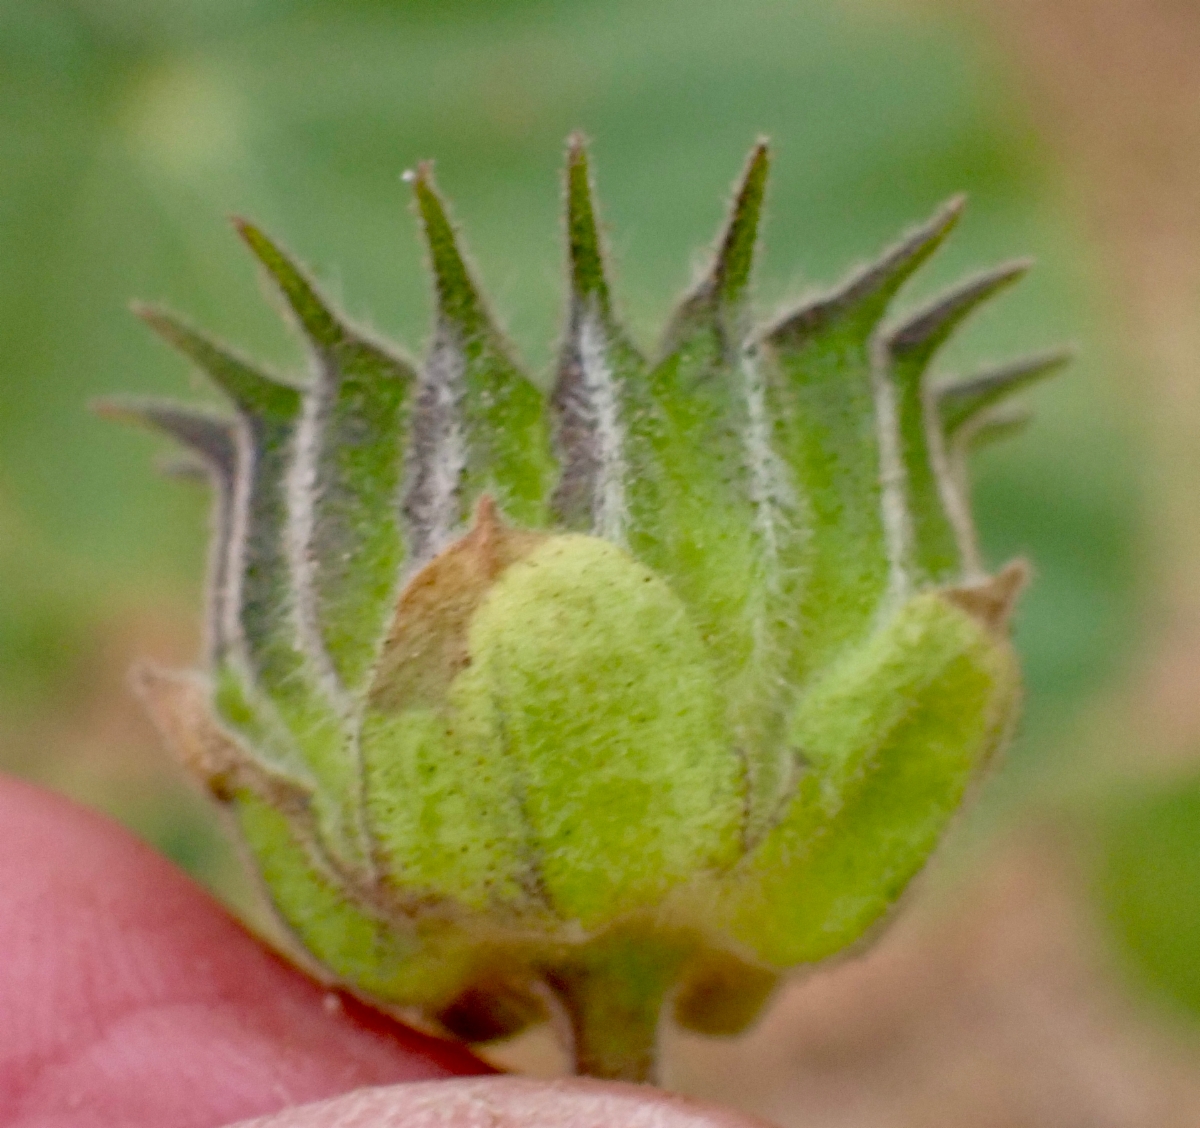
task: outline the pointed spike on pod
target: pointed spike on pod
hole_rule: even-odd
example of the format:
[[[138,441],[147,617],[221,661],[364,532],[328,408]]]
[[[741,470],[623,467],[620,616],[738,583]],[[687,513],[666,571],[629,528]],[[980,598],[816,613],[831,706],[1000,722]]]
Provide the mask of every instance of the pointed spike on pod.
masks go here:
[[[617,373],[616,395],[598,396],[594,417],[604,420],[604,400],[620,404],[619,427],[596,427],[595,434],[620,439],[598,443],[602,453],[592,462],[599,468],[595,527],[607,538],[624,544],[673,585],[707,638],[729,664],[728,675],[750,655],[773,649],[759,623],[781,623],[789,612],[751,608],[745,576],[774,574],[776,561],[769,543],[776,536],[770,447],[771,413],[759,370],[745,350],[750,328],[746,304],[769,165],[768,146],[760,140],[746,159],[707,269],[678,302],[659,344],[652,368]],[[621,481],[603,467],[619,467]]]
[[[311,481],[314,488],[287,492],[285,525],[297,534],[284,536],[290,552],[294,610],[305,649],[328,667],[345,687],[353,688],[369,666],[405,548],[397,499],[401,484],[411,387],[417,383],[416,372],[403,360],[353,327],[326,302],[303,269],[253,224],[237,220],[239,232],[277,284],[309,344],[318,377],[306,391],[314,424],[297,442],[299,410],[278,413],[274,421],[290,425],[272,438],[283,460],[282,480]]]
[[[216,655],[232,647],[244,658],[256,685],[280,711],[282,723],[295,736],[303,758],[316,775],[342,760],[343,735],[319,688],[310,681],[309,663],[296,645],[295,590],[286,557],[284,529],[287,520],[286,481],[291,464],[292,441],[302,406],[301,389],[275,380],[166,312],[145,306],[137,311],[171,343],[180,348],[231,397],[244,420],[240,434],[249,440],[250,457],[236,468],[247,486],[237,521],[231,517],[233,478],[217,480],[222,492],[216,520],[210,600],[210,647]],[[332,830],[331,841],[341,832]]]
[[[770,166],[770,150],[767,138],[760,138],[750,152],[735,192],[728,218],[718,244],[707,282],[719,303],[732,306],[741,302],[750,281]]]
[[[943,589],[943,597],[978,620],[997,635],[1007,629],[1018,599],[1031,577],[1031,567],[1024,559],[1017,559],[1007,564],[995,575],[974,583]]]
[[[761,138],[751,152],[735,188],[732,202],[707,271],[687,293],[677,307],[664,334],[660,354],[665,358],[677,352],[698,332],[718,331],[727,363],[743,343],[746,328],[739,317],[750,282],[769,167],[769,147]]]
[[[465,341],[485,335],[493,335],[495,331],[461,247],[457,232],[450,218],[446,204],[434,181],[432,162],[425,161],[419,164],[411,181],[434,274],[439,315],[451,324]]]
[[[511,518],[529,527],[545,524],[554,467],[544,393],[521,370],[509,345],[484,304],[443,202],[435,187],[430,164],[419,165],[411,181],[434,275],[436,295],[436,330],[426,361],[412,429],[415,454],[403,505],[414,537],[413,556],[420,562],[439,549],[469,517],[469,508],[481,493],[493,490]]]
[[[150,428],[167,435],[195,454],[206,470],[217,473],[223,480],[232,481],[235,475],[236,453],[235,425],[232,420],[204,410],[163,400],[122,397],[100,398],[92,402],[91,409],[101,418],[132,423]]]
[[[936,389],[935,395],[946,436],[951,438],[979,415],[995,405],[1056,373],[1072,359],[1074,354],[1072,349],[1058,349],[991,368],[965,380],[946,384]]]
[[[494,577],[497,569],[497,547],[504,534],[504,526],[494,499],[490,494],[484,493],[479,498],[475,507],[472,525],[465,539],[484,563],[484,571]]]
[[[586,142],[582,134],[577,132],[568,137],[566,180],[567,230],[572,291],[576,300],[591,301],[606,320],[610,317],[610,301],[602,241],[598,221]]]
[[[909,317],[889,335],[888,345],[891,356],[919,374],[923,372],[930,359],[967,317],[989,299],[1026,275],[1033,265],[1031,258],[1011,262],[964,280]]]
[[[957,438],[960,443],[964,443],[968,449],[975,450],[1011,438],[1024,431],[1032,422],[1033,414],[1028,408],[1009,411],[995,411],[979,416],[959,432]]]
[[[243,218],[234,217],[232,221],[238,233],[275,283],[304,333],[315,346],[324,350],[332,349],[343,343],[347,335],[346,327],[332,310],[304,269],[258,226]]]
[[[134,313],[162,338],[192,361],[233,403],[241,411],[251,416],[286,418],[299,414],[301,390],[268,374],[220,342],[192,327],[180,317],[161,307],[136,302],[132,308]]]
[[[209,465],[199,457],[181,456],[161,458],[155,461],[155,469],[164,477],[183,482],[210,483],[214,474]]]
[[[912,274],[937,250],[958,222],[965,206],[966,197],[958,194],[941,207],[932,218],[916,228],[874,262],[859,271],[831,294],[808,303],[768,327],[764,336],[775,344],[795,348],[835,323],[854,316],[862,316],[867,326],[872,326],[882,318],[891,299]]]

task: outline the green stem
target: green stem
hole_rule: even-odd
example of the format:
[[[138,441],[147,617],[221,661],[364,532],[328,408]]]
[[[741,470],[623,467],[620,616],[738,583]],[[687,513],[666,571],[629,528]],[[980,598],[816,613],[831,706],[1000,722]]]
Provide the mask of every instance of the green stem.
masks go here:
[[[631,1082],[653,1083],[657,1080],[659,1023],[665,998],[677,979],[684,953],[638,933],[607,937],[578,952],[548,971],[546,980],[562,1004],[571,1026],[575,1074]]]

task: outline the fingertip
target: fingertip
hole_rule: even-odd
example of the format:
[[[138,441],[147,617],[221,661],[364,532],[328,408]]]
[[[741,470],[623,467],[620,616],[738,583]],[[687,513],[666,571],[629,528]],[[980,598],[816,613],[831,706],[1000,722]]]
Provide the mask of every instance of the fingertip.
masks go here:
[[[461,1047],[421,1034],[347,997],[327,1007],[328,991],[266,948],[201,888],[121,827],[44,790],[0,776],[0,1079],[0,1123],[9,1123],[14,1109],[31,1122],[72,1113],[79,1128],[119,1123],[130,1128],[219,1124],[370,1085],[486,1072],[489,1068]]]
[[[547,1082],[515,1077],[495,1077],[426,1082],[365,1090],[236,1125],[229,1128],[483,1128],[612,1128],[615,1124],[625,1128],[766,1128],[763,1122],[734,1111],[698,1102],[650,1087],[576,1079]]]

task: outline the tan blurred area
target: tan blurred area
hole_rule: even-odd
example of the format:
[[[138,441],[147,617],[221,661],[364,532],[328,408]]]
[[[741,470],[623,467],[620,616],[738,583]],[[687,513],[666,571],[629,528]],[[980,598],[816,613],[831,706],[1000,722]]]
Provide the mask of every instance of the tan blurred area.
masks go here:
[[[1188,758],[1200,748],[1200,432],[1200,5],[1184,0],[997,0],[971,7],[990,26],[1022,78],[1034,118],[1067,177],[1069,194],[1086,220],[1121,321],[1120,333],[1136,366],[1127,374],[1123,397],[1150,437],[1143,456],[1150,460],[1148,511],[1154,515],[1148,558],[1151,624],[1141,676],[1096,732],[1145,769],[1147,757]]]
[[[969,884],[904,916],[872,952],[793,985],[760,1029],[739,1045],[725,1049],[693,1039],[678,1048],[675,1080],[685,1091],[750,1109],[781,1125],[814,1128],[1183,1128],[1200,1122],[1200,1043],[1164,1031],[1158,1016],[1142,1013],[1116,982],[1086,906],[1062,835],[1040,826],[1009,839]]]

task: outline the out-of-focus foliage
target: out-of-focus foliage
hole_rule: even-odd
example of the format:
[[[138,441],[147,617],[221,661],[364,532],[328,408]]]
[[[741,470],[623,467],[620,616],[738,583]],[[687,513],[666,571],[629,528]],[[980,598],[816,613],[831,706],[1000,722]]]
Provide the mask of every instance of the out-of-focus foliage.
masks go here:
[[[1099,887],[1100,899],[1120,956],[1141,985],[1180,1016],[1200,1021],[1200,845],[1200,779],[1190,778],[1128,798],[1103,828]]]
[[[779,157],[759,290],[769,302],[836,279],[847,261],[866,259],[910,221],[959,189],[972,200],[958,239],[920,285],[926,294],[977,263],[1032,249],[1041,265],[1026,285],[983,315],[951,350],[947,375],[990,358],[1072,337],[1084,342],[1075,370],[1039,397],[1038,420],[1025,436],[983,457],[977,506],[991,563],[1024,552],[1039,572],[1017,623],[1030,688],[1026,724],[1007,778],[1053,760],[1055,735],[1119,662],[1130,633],[1136,536],[1128,440],[1114,430],[1104,384],[1102,312],[1089,288],[1088,247],[1056,199],[1047,163],[998,69],[970,39],[882,6],[794,0],[485,0],[25,0],[0,6],[0,704],[9,715],[64,707],[76,654],[89,643],[105,604],[130,605],[150,594],[198,603],[205,503],[200,492],[144,474],[145,448],[87,416],[85,402],[101,390],[179,393],[186,370],[125,311],[129,298],[163,299],[248,349],[294,367],[300,360],[256,295],[256,281],[224,219],[231,212],[253,216],[315,266],[349,312],[418,348],[429,319],[429,295],[399,174],[420,159],[433,156],[519,351],[546,373],[563,312],[558,141],[577,127],[591,135],[617,256],[624,309],[643,341],[690,274],[693,232],[716,228],[720,195],[754,135],[771,134]],[[150,823],[145,827],[189,861],[194,848]]]

